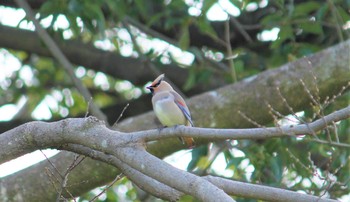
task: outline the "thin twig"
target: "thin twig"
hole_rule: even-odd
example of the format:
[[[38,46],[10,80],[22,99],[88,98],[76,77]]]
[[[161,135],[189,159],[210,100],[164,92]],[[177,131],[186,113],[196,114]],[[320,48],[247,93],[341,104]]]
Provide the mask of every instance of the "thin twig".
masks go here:
[[[241,116],[246,120],[255,126],[257,126],[259,128],[264,128],[266,127],[256,122],[250,118],[244,113],[239,110],[238,111],[239,115]]]
[[[219,6],[229,17],[230,15],[229,19],[236,27],[238,31],[245,39],[248,43],[253,43],[253,41],[249,34],[247,32],[244,28],[242,24],[237,20],[235,16],[231,15],[227,10],[227,9],[223,7],[219,2],[218,4]]]
[[[335,100],[344,94],[349,87],[350,89],[350,80],[347,85],[343,86],[341,90],[336,95],[332,95],[334,96],[329,100],[328,99],[324,101],[323,106],[324,104],[324,108],[325,108],[330,104],[335,102]]]
[[[116,121],[112,126],[112,128],[115,128],[117,125],[119,121],[122,117],[125,111],[129,106],[129,103],[127,103],[125,107],[123,109]]]
[[[57,168],[52,162],[41,149],[39,151],[43,154],[45,158],[49,163],[55,170],[57,174],[59,174],[62,179],[63,177],[63,176]]]
[[[89,202],[93,202],[97,199],[111,187],[118,181],[125,176],[124,175],[122,172],[121,174],[117,175],[115,179],[107,186],[98,194],[95,196],[90,200],[89,201]]]
[[[63,53],[55,42],[41,25],[39,21],[35,17],[35,15],[26,0],[15,0],[16,4],[20,7],[25,11],[28,18],[32,21],[35,26],[35,29],[39,36],[43,41],[51,53],[63,67],[80,93],[84,98],[87,103],[92,96],[88,90],[79,79],[75,76],[74,67]],[[92,114],[100,119],[105,121],[107,124],[107,118],[95,103],[92,100],[90,105]]]
[[[350,148],[350,144],[335,142],[332,141],[332,142],[327,141],[318,139],[307,139],[304,141],[309,142],[315,142],[328,145],[333,146],[345,148]]]
[[[315,84],[316,91],[316,95],[313,95],[309,89],[308,89],[306,85],[302,79],[299,80],[303,87],[305,91],[308,95],[312,102],[311,107],[316,108],[315,112],[316,116],[322,119],[323,119],[324,115],[323,110],[324,109],[320,102],[320,97],[319,97],[317,92],[319,92],[318,88],[316,84],[316,78],[313,73],[313,72],[310,73],[313,75],[313,79]],[[327,137],[329,142],[332,142],[331,135],[330,136],[330,132],[327,127],[326,129]],[[313,136],[317,139],[319,138],[317,136]]]
[[[177,47],[179,47],[179,46],[178,42],[154,30],[135,20],[128,16],[126,16],[123,21],[125,23],[133,26],[140,30],[142,32],[153,37],[160,39],[164,41]],[[197,59],[202,58],[204,58],[204,61],[208,62],[212,65],[226,72],[230,69],[224,64],[216,61],[205,56],[201,50],[197,52],[191,49],[186,50],[196,56]],[[225,41],[217,37],[211,36],[214,40],[224,46],[226,46],[226,45]],[[200,53],[200,55],[197,54]]]
[[[45,167],[45,172],[49,179],[49,180],[53,186],[56,192],[58,192],[58,189],[54,180],[53,179],[54,177],[56,181],[59,182],[59,180],[49,168]]]
[[[233,60],[233,54],[231,45],[230,34],[230,22],[229,17],[226,22],[225,20],[225,38],[226,44],[227,56],[226,58],[228,59],[229,65],[231,69],[232,78],[234,82],[237,82],[237,79],[235,67]]]
[[[85,116],[84,115],[85,118],[88,117],[89,113],[90,103],[92,100],[92,96],[88,102],[87,101],[87,106]]]
[[[56,202],[59,202],[62,196],[62,193],[64,189],[69,195],[71,199],[72,198],[75,202],[74,196],[68,191],[67,187],[68,177],[71,171],[85,159],[84,155],[80,160],[78,160],[80,156],[81,155],[75,155],[75,156],[72,162],[68,168],[67,169],[61,180],[60,189],[59,188],[57,197]]]
[[[307,126],[312,133],[311,135],[316,139],[319,139],[315,132],[314,131],[310,129],[309,124],[310,123],[308,123],[302,119],[297,116],[293,109],[289,104],[286,99],[282,94],[279,87],[277,87],[276,90],[279,96],[282,100],[283,104],[286,106],[289,111],[293,116],[295,118],[299,121]]]
[[[123,25],[129,34],[133,43],[135,49],[139,55],[140,58],[145,61],[145,65],[153,72],[154,72],[155,77],[163,73],[162,72],[158,70],[154,64],[150,61],[148,57],[145,56],[141,50],[140,46],[138,44],[134,35],[131,30],[129,25],[127,23],[123,22],[122,23]],[[185,99],[188,97],[168,78],[167,80],[175,90],[176,91]]]
[[[345,23],[341,21],[343,21],[336,8],[333,1],[331,0],[327,0],[328,3],[330,8],[331,8],[331,11],[333,19],[337,24],[336,28],[339,39],[340,42],[344,41],[344,37],[342,31],[341,25]]]

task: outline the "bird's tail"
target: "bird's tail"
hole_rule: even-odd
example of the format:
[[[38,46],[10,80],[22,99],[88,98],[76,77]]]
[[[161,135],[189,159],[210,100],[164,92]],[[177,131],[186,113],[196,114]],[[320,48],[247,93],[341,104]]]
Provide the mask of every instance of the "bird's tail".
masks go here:
[[[190,148],[191,149],[195,147],[195,142],[193,138],[191,137],[181,137],[178,139],[180,139],[182,143],[187,145],[189,149]],[[190,120],[192,119],[187,119],[187,121],[186,126],[193,127],[194,125],[192,121]]]
[[[190,148],[191,149],[195,147],[195,143],[193,138],[191,137],[180,137],[180,139],[182,142],[182,143],[187,145],[189,149]]]

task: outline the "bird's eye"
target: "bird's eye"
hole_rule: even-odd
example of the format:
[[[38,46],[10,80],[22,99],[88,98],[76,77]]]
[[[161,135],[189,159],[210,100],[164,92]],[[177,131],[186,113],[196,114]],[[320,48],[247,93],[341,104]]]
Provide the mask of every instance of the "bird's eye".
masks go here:
[[[158,87],[160,84],[162,80],[160,80],[152,87]]]

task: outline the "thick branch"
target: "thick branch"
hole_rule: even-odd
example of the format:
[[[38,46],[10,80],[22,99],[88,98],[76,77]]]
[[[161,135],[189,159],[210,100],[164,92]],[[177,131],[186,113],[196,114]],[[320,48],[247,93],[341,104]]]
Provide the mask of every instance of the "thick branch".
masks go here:
[[[205,180],[186,172],[174,168],[144,151],[137,146],[140,139],[148,136],[139,136],[135,133],[126,134],[110,130],[104,126],[101,122],[93,118],[83,118],[79,119],[68,119],[53,123],[33,122],[26,124],[0,135],[0,163],[14,157],[38,148],[45,148],[50,147],[61,148],[62,144],[64,148],[68,148],[77,152],[81,152],[81,148],[76,148],[69,143],[82,145],[98,151],[98,153],[83,151],[83,155],[88,155],[98,159],[104,153],[109,153],[114,155],[117,159],[111,158],[108,160],[102,158],[101,161],[107,161],[120,167],[129,174],[135,169],[153,178],[158,181],[174,188],[182,192],[193,195],[204,201],[215,201],[216,198],[219,201],[228,201],[232,199],[228,197],[220,190]],[[324,122],[339,120],[342,114],[344,118],[350,116],[350,107],[334,113],[323,118]],[[184,127],[178,127],[173,129],[177,135],[181,135]],[[244,131],[247,135],[246,138],[249,138],[249,130],[240,129],[237,130],[244,137]],[[310,124],[310,127],[318,126],[315,128],[323,126],[316,121]],[[199,130],[199,128],[194,128],[188,127],[188,132]],[[211,136],[205,136],[203,132],[197,136],[207,138]],[[206,129],[207,132],[216,131],[219,129]],[[164,129],[159,134],[166,133],[169,129]],[[123,165],[118,159],[119,159],[130,166]],[[300,200],[305,200],[310,198],[303,196]],[[152,133],[157,134],[158,130],[151,130]],[[299,132],[297,126],[292,128]],[[273,131],[278,128],[273,129],[266,129],[268,131]],[[298,194],[293,194],[293,197],[298,197]],[[161,138],[167,138],[163,134]],[[143,175],[136,172],[135,175]],[[250,195],[247,197],[252,197],[256,195]],[[331,119],[333,116],[338,118]],[[131,171],[129,166],[132,167]]]
[[[71,163],[74,158],[75,154],[63,151],[57,156],[55,156],[49,159],[56,168],[54,168],[46,161],[42,161],[34,166],[30,167],[8,176],[0,178],[0,185],[1,201],[31,202],[44,201],[55,201],[57,197],[57,191],[53,185],[50,178],[47,173],[49,169],[56,174],[56,169],[61,173],[63,173],[67,170],[67,166]],[[79,166],[70,173],[67,188],[72,195],[78,196],[91,190],[96,186],[102,186],[111,181],[117,175],[120,173],[116,168],[105,163],[88,158],[86,158]]]
[[[102,151],[107,152],[105,147],[110,146],[117,147],[134,146],[146,141],[151,141],[165,138],[187,136],[208,139],[262,139],[278,137],[312,134],[313,135],[320,130],[335,122],[346,119],[350,117],[350,105],[342,110],[336,111],[311,123],[289,126],[262,128],[240,129],[222,129],[200,128],[180,126],[159,130],[157,129],[137,132],[123,133],[106,128],[102,122],[92,118],[85,118],[67,119],[57,122],[47,123],[38,121],[28,123],[4,133],[0,135],[0,164],[40,148],[57,147],[64,144],[71,143],[80,144],[80,141],[87,137],[99,143],[98,139],[103,139],[107,141],[98,148]],[[87,136],[90,134],[96,134],[93,136]]]
[[[271,122],[273,118],[270,114],[269,105],[282,114],[290,114],[291,112],[283,101],[284,98],[295,112],[310,108],[313,99],[308,92],[320,98],[319,102],[323,101],[327,98],[331,98],[339,92],[344,86],[348,86],[350,79],[349,62],[350,40],[345,42],[331,48],[326,49],[318,53],[284,65],[279,68],[266,71],[253,78],[220,88],[214,91],[210,91],[191,98],[187,103],[191,111],[195,125],[200,127],[223,128],[238,128],[251,127],[254,125],[242,117],[239,112],[242,112],[257,123],[264,124]],[[157,127],[154,113],[148,113],[125,120],[118,125],[118,129],[125,131],[135,131],[148,129]],[[301,82],[305,83],[305,87]]]
[[[204,201],[216,201],[213,199],[217,198],[221,201],[234,201],[221,190],[210,183],[192,174],[177,169],[154,157],[146,152],[135,147],[138,144],[132,134],[124,135],[116,131],[109,130],[99,121],[95,118],[90,117],[85,119],[69,119],[53,123],[33,122],[29,123],[0,135],[0,162],[3,162],[19,154],[40,148],[52,147],[56,148],[69,143],[78,144],[103,152],[113,154],[119,159],[123,161],[139,171],[157,180],[185,193],[192,195]],[[214,194],[215,198],[211,194],[209,197],[208,193]]]
[[[201,95],[188,100],[189,106],[194,117],[195,124],[199,126],[209,127],[230,128],[237,128],[250,127],[253,125],[240,116],[237,111],[243,112],[258,123],[262,124],[269,123],[273,118],[269,116],[268,107],[264,107],[265,103],[269,103],[276,110],[282,113],[286,114],[290,113],[277,92],[275,87],[279,87],[282,94],[295,111],[310,108],[310,99],[303,86],[298,82],[301,78],[312,90],[316,82],[319,89],[319,95],[321,99],[331,97],[339,92],[342,87],[348,84],[350,76],[348,54],[350,51],[350,40],[311,56],[283,66],[280,68],[264,72],[253,80],[240,82]],[[127,119],[118,124],[118,129],[125,131],[139,131],[157,127],[156,118],[153,113],[150,112],[142,115]],[[176,139],[168,139],[148,144],[147,148],[150,153],[162,158],[184,147]],[[30,176],[34,178],[40,178],[40,173],[44,173],[44,166],[34,166],[10,177],[13,180],[21,176]],[[105,167],[101,167],[98,161],[95,166],[83,162],[82,166],[104,173],[110,173],[110,169]],[[85,179],[91,178],[91,173],[78,173],[76,180],[69,181],[72,183],[78,184]],[[41,185],[32,184],[25,187],[28,192],[35,192],[35,190],[40,189]],[[107,176],[100,176],[100,180],[106,183],[114,178]],[[68,157],[62,154],[54,157],[57,161],[66,159]],[[92,181],[87,185],[91,188],[99,186]],[[311,72],[317,77],[314,82]]]
[[[252,198],[269,201],[280,202],[296,202],[294,201],[303,202],[312,202],[331,201],[335,202],[336,200],[322,198],[309,195],[305,194],[301,194],[296,192],[283,189],[266,186],[230,180],[212,176],[206,176],[202,177],[219,187],[223,189],[226,193],[237,196],[248,198]]]
[[[223,191],[207,181],[193,174],[177,169],[172,168],[172,166],[140,149],[130,148],[123,148],[115,150],[117,155],[121,160],[138,170],[153,178],[178,190],[188,194],[194,196],[202,201],[206,201],[210,202],[215,201],[234,201],[233,199],[223,192]]]
[[[270,201],[314,201],[336,201],[329,199],[321,198],[296,192],[278,188],[230,180],[218,177],[210,176],[206,176],[201,178],[203,178],[222,189],[227,193],[231,195]],[[73,152],[83,154],[90,157],[118,167],[132,181],[144,190],[160,198],[172,201],[177,200],[184,194],[145,175],[125,164],[118,159],[111,155],[108,155],[104,153],[92,150],[88,148],[77,145],[67,145],[61,148],[63,149],[73,151]]]
[[[66,57],[73,63],[96,71],[100,71],[110,75],[116,78],[123,79],[130,81],[136,85],[143,85],[154,78],[154,74],[146,68],[142,68],[145,63],[141,59],[121,56],[116,53],[102,50],[96,48],[90,44],[84,44],[77,40],[69,40],[63,41],[54,37],[55,41]],[[38,36],[32,31],[24,30],[0,25],[0,47],[24,51],[37,54],[41,56],[51,57],[50,53],[47,49],[41,42]],[[161,71],[167,75],[170,79],[174,81],[177,86],[183,86],[185,83],[188,76],[188,71],[174,64],[156,64],[156,66],[161,68]],[[193,89],[194,92],[202,92],[209,87],[198,86]],[[210,89],[218,87],[221,83],[210,82]],[[17,41],[21,41],[21,43],[13,43]]]
[[[106,154],[80,145],[68,144],[61,146],[62,149],[85,155],[97,160],[105,162],[118,168],[134,183],[140,188],[149,193],[151,193],[156,197],[171,201],[176,201],[184,194],[180,192],[144,174],[138,171],[126,164],[121,161],[117,158],[111,155]]]

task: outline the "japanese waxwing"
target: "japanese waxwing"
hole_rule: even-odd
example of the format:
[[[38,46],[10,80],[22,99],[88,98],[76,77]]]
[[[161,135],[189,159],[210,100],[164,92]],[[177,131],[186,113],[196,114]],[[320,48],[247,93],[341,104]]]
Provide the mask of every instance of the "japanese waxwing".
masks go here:
[[[154,111],[157,117],[163,126],[169,127],[179,125],[194,126],[192,122],[190,112],[183,98],[172,88],[170,84],[164,81],[164,73],[155,79],[150,86],[147,87],[151,92],[153,96],[152,99],[152,103]],[[193,138],[189,137],[181,137],[182,144],[186,143],[189,148],[193,148],[195,145]]]

